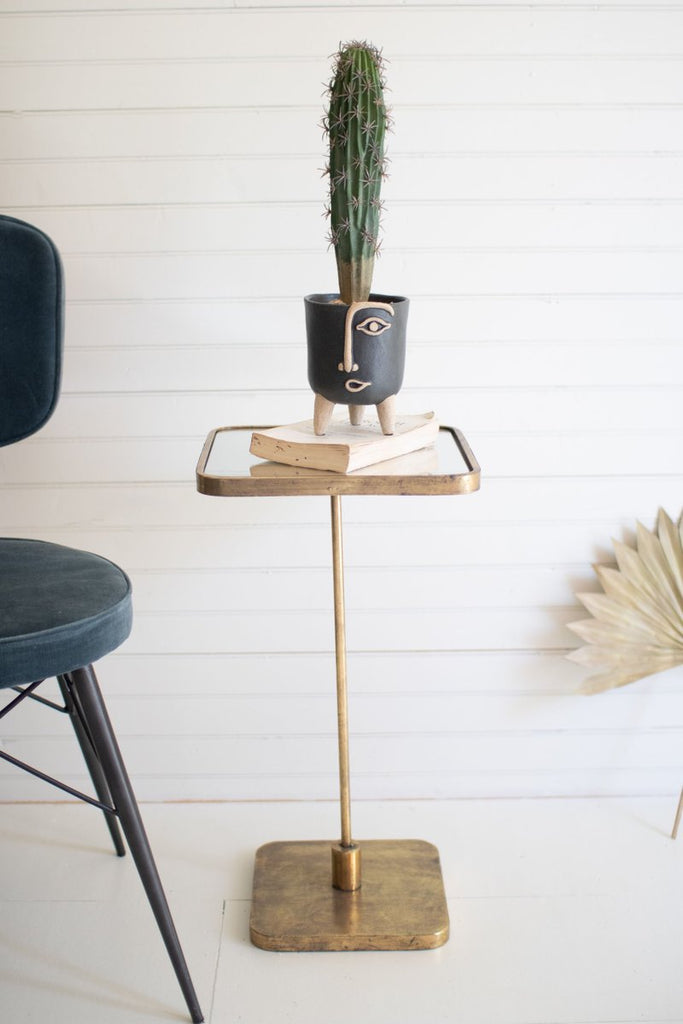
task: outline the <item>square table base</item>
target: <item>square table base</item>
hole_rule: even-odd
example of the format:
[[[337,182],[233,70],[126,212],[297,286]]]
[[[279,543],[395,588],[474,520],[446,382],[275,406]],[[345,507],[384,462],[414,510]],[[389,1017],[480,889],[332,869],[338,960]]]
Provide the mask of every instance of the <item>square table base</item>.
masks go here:
[[[354,892],[343,892],[331,886],[331,841],[273,842],[259,848],[256,855],[250,928],[252,944],[267,950],[284,951],[408,950],[433,949],[445,943],[449,935],[449,921],[438,851],[432,844],[419,840],[375,840],[361,842],[362,887]]]

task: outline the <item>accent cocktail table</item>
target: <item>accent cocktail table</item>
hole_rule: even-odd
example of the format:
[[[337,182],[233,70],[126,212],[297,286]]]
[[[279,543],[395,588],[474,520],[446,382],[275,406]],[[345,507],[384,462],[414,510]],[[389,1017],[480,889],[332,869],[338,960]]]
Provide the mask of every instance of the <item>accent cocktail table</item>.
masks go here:
[[[429,448],[347,474],[297,468],[263,461],[248,453],[252,431],[264,427],[222,427],[208,434],[196,469],[197,488],[201,493],[222,497],[253,496],[329,495],[331,512],[341,824],[341,841],[272,842],[260,848],[256,855],[250,928],[251,942],[264,949],[286,951],[321,950],[399,950],[436,948],[448,939],[449,923],[438,852],[434,846],[421,840],[373,840],[357,843],[352,839],[351,816],[341,495],[442,495],[467,494],[479,489],[480,468],[463,434],[455,428],[441,426],[437,442]]]

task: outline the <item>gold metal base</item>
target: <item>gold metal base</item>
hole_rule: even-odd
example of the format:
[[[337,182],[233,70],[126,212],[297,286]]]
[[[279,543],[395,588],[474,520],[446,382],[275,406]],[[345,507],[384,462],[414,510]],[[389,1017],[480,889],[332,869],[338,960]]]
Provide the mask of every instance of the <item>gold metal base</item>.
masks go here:
[[[449,935],[449,921],[438,851],[432,844],[418,840],[377,840],[361,842],[363,869],[361,888],[355,891],[342,891],[332,886],[330,874],[330,841],[294,842],[276,842],[260,847],[256,855],[250,929],[251,942],[262,949],[280,951],[409,950],[432,949],[445,944]]]

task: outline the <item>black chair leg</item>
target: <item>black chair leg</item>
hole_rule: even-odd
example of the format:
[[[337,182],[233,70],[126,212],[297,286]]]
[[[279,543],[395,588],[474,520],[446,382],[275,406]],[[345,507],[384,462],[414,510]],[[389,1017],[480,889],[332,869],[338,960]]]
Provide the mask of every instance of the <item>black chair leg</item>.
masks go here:
[[[91,737],[86,726],[78,695],[73,689],[69,675],[56,677],[58,682],[67,711],[89,772],[98,798],[103,803],[109,805],[113,804],[113,799],[110,793],[103,770],[94,748]],[[103,812],[113,843],[117,856],[124,856],[126,852],[118,825],[115,813]]]
[[[70,672],[70,678],[98,759],[101,765],[129,847],[161,933],[193,1021],[198,1024],[204,1020],[190,976],[135,798],[92,665]]]

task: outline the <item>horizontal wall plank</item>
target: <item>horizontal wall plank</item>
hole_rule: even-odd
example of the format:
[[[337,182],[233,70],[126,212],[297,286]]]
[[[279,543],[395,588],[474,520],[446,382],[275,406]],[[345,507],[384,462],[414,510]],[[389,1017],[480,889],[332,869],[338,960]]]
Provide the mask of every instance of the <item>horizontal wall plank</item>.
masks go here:
[[[485,474],[480,491],[467,497],[402,496],[389,499],[383,496],[345,497],[343,505],[344,524],[429,524],[469,520],[499,530],[502,520],[520,523],[556,522],[571,528],[573,524],[586,523],[601,535],[610,530],[621,539],[623,530],[631,533],[638,518],[650,529],[654,527],[657,509],[661,504],[675,520],[681,511],[682,475],[656,478],[643,474],[601,478],[495,477]],[[57,530],[77,543],[79,532],[85,528],[107,530],[169,528],[191,532],[210,526],[228,530],[233,526],[316,524],[327,529],[329,522],[329,503],[320,497],[223,500],[197,493],[191,477],[183,481],[133,484],[105,482],[52,484],[35,480],[23,485],[4,485],[0,514],[0,529],[13,534]]]
[[[77,11],[94,12],[111,12],[111,0],[73,0],[65,11],[63,0],[31,0],[20,11],[15,8],[8,9],[7,14],[21,13],[34,16],[43,12],[54,12],[71,14]],[[294,6],[291,0],[236,0],[230,9],[270,13],[281,8],[288,11],[293,9],[314,10],[321,7],[320,0],[299,0]],[[349,11],[363,19],[369,9],[396,8],[396,0],[372,0],[371,5],[365,0],[333,0],[324,4],[326,11],[333,12],[338,9],[345,12],[348,20]],[[204,13],[211,10],[224,10],[226,6],[224,0],[185,0],[182,10]],[[534,14],[536,10],[546,10],[552,13],[566,8],[556,2],[535,2],[524,6],[524,10]],[[590,11],[619,11],[624,8],[623,0],[600,0],[599,4],[591,5]],[[118,0],[116,10],[123,12],[138,12],[140,8],[139,0]],[[144,11],[168,10],[168,0],[147,0]],[[498,0],[494,9],[519,9],[519,0]],[[452,0],[432,0],[430,6],[438,10],[447,10],[453,6]],[[424,10],[419,0],[411,0],[398,9],[402,10],[415,9],[419,11]],[[642,2],[633,9],[642,8]],[[578,4],[579,9],[584,9],[582,4]]]
[[[477,608],[389,610],[365,610],[347,621],[347,641],[349,650],[543,650],[571,649],[577,645],[575,637],[566,629],[566,624],[585,617],[583,611],[574,607],[559,606],[538,608],[487,608],[484,613]],[[301,611],[280,609],[275,616],[269,611],[178,613],[145,613],[137,615],[134,629],[126,644],[131,653],[190,651],[238,652],[249,651],[331,651],[334,647],[334,625],[328,607]]]
[[[220,155],[187,160],[178,158],[44,161],[16,161],[0,163],[0,181],[6,204],[12,207],[97,204],[254,203],[323,202],[325,192],[317,146],[310,155],[285,154],[268,157],[226,158]],[[683,159],[680,155],[656,156],[601,153],[439,154],[415,152],[394,160],[383,192],[388,208],[394,202],[420,198],[447,201],[546,200],[680,200],[679,181]]]
[[[384,212],[384,238],[395,250],[420,248],[426,255],[433,248],[436,256],[461,252],[492,253],[501,248],[527,252],[541,249],[552,254],[567,250],[589,252],[600,251],[606,257],[645,250],[655,254],[679,247],[683,226],[683,202],[521,203],[507,202],[441,203],[438,217],[429,215],[432,205],[403,201],[394,204]],[[303,253],[323,249],[327,226],[321,218],[322,203],[302,203],[172,206],[47,208],[36,210],[22,206],[11,211],[17,217],[36,223],[52,237],[65,257],[80,256],[101,259],[103,254],[162,256],[171,253],[224,255],[228,252],[278,253],[285,239],[290,252]]]
[[[681,768],[650,768],[617,766],[604,769],[593,768],[510,770],[494,768],[468,772],[436,772],[353,776],[353,801],[373,800],[571,797],[667,796],[671,802],[671,817],[675,812],[677,795],[680,789]],[[309,800],[328,801],[336,806],[320,813],[334,822],[326,833],[338,827],[336,776],[319,772],[314,778],[280,772],[270,776],[231,774],[180,775],[169,773],[135,773],[133,779],[139,802],[190,801],[271,800]],[[61,800],[61,794],[35,779],[16,770],[10,773],[0,772],[0,801],[15,800],[30,801]],[[87,778],[72,774],[68,780],[75,788],[87,789]]]
[[[511,477],[628,475],[636,464],[650,476],[667,475],[681,476],[680,452],[683,442],[683,433],[675,428],[673,408],[670,430],[644,432],[616,430],[539,433],[512,432],[501,434],[468,431],[468,438],[486,474]],[[153,439],[93,439],[35,442],[23,452],[0,454],[0,470],[7,482],[26,484],[42,478],[45,483],[135,481],[178,481],[191,480],[204,437],[184,438],[171,436]]]
[[[683,431],[675,429],[675,411],[671,409],[671,429],[645,433],[621,430],[558,432],[544,434],[519,432],[500,433],[468,432],[468,438],[484,471],[495,476],[597,476],[630,474],[634,465],[641,466],[648,475],[681,475],[680,453],[683,443]],[[175,481],[191,479],[204,438],[177,438],[172,436],[154,439],[93,439],[35,442],[23,452],[0,455],[0,466],[7,482],[28,483],[41,478],[47,483],[75,481]]]
[[[486,696],[512,702],[522,695],[553,700],[563,696],[578,697],[587,704],[586,715],[597,713],[589,706],[599,701],[613,708],[615,726],[621,719],[621,700],[628,708],[632,696],[640,696],[646,702],[661,695],[680,696],[682,668],[678,667],[604,695],[585,697],[578,693],[586,672],[559,652],[538,651],[534,652],[509,651],[389,652],[356,652],[349,658],[348,689],[353,698],[364,694],[413,695],[419,699],[426,693],[460,694],[478,698]],[[282,696],[287,693],[331,696],[336,681],[333,654],[308,652],[265,654],[134,654],[117,651],[98,664],[98,676],[109,698],[144,696],[164,702],[167,698],[212,695]]]
[[[534,432],[613,429],[653,431],[670,429],[674,421],[673,410],[683,405],[683,386],[631,387],[569,387],[562,385],[542,387],[437,387],[418,389],[406,384],[401,393],[400,405],[405,411],[434,409],[441,422],[452,425],[467,424],[467,431],[525,431]],[[41,439],[78,438],[146,437],[163,436],[170,428],[179,435],[202,435],[228,418],[235,424],[289,423],[312,416],[310,390],[304,386],[300,389],[267,393],[236,391],[156,393],[142,392],[98,394],[70,393],[63,396],[56,412],[41,434]]]
[[[350,524],[345,527],[345,561],[347,566],[396,566],[399,555],[402,566],[474,566],[526,564],[540,566],[614,561],[612,538],[619,528],[617,524],[586,521],[530,522],[509,521],[502,514],[497,522],[480,522],[477,518],[477,494],[453,500],[453,522],[395,522]],[[272,530],[271,525],[216,527],[186,530],[140,528],[112,530],[95,528],[36,530],[31,532],[34,538],[70,544],[78,543],[82,548],[98,552],[133,571],[138,569],[159,570],[170,565],[176,569],[255,568],[282,568],[296,566],[329,566],[329,524],[287,524]]]
[[[383,568],[357,567],[346,574],[346,609],[349,616],[376,610],[413,610],[420,614],[442,609],[520,607],[573,604],[575,589],[594,591],[601,588],[588,566],[583,574],[575,567],[475,567]],[[139,573],[133,578],[136,613],[185,613],[193,615],[216,611],[237,612],[249,608],[277,614],[281,609],[306,611],[332,608],[331,568],[319,567],[314,569],[276,570],[228,570],[178,574],[172,571]]]
[[[483,770],[464,773],[441,771],[421,774],[357,776],[353,779],[353,803],[366,800],[505,798],[657,796],[670,798],[673,818],[680,785],[680,768],[613,767],[602,770],[593,768],[561,770]],[[133,779],[139,802],[190,801],[271,800],[308,800],[329,801],[336,806],[326,812],[334,822],[327,832],[338,827],[336,779],[330,774],[303,779],[298,775],[282,773],[270,776],[228,775],[181,776],[177,774],[136,773]],[[16,771],[10,774],[0,773],[0,800],[40,801],[62,799],[56,791],[23,773]],[[87,788],[87,779],[73,774],[68,781],[78,788]]]
[[[681,250],[606,251],[532,251],[511,247],[509,251],[458,251],[443,247],[441,251],[385,251],[377,285],[394,280],[404,294],[409,282],[415,295],[444,294],[456,279],[462,292],[520,292],[583,293],[638,292],[667,294],[680,290]],[[207,254],[68,256],[64,260],[70,298],[76,301],[185,297],[202,299],[223,295],[258,299],[263,290],[263,281],[272,282],[280,295],[301,295],[325,279],[329,262],[322,246],[320,252],[212,253]]]
[[[428,340],[441,343],[495,341],[580,343],[593,349],[607,342],[623,348],[625,342],[680,342],[683,313],[683,294],[619,293],[604,295],[542,293],[538,288],[523,294],[485,292],[479,295],[451,291],[420,297],[411,286],[406,291],[411,300],[408,355],[411,359],[414,343]],[[220,296],[208,300],[158,299],[150,296],[138,301],[73,301],[67,297],[66,323],[68,345],[76,347],[208,345],[224,345],[235,338],[262,345],[264,338],[277,338],[279,344],[304,345],[303,295],[311,290],[311,281],[300,291],[277,299],[263,294],[257,301]],[[331,258],[315,283],[318,288],[333,290],[337,289]],[[509,386],[529,383],[515,374],[504,382]],[[601,383],[583,375],[582,384]],[[613,363],[616,371],[622,362],[620,358]]]
[[[527,342],[423,343],[415,336],[409,348],[406,365],[406,383],[417,390],[443,386],[444,374],[451,374],[455,386],[482,387],[503,387],[524,368],[520,383],[528,387],[578,386],[655,387],[670,385],[680,345],[673,342],[646,341],[621,344],[599,340],[591,342],[564,340],[547,345]],[[161,371],[167,391],[207,390],[262,391],[307,387],[306,346],[303,337],[298,344],[277,343],[245,344],[228,334],[224,345],[170,346],[162,351],[157,346],[68,347],[64,356],[63,388],[72,392],[145,392],[161,390]]]
[[[550,53],[560,56],[590,55],[619,57],[625,52],[669,56],[671,35],[680,31],[683,21],[677,5],[616,5],[594,4],[590,10],[556,4],[513,4],[507,11],[502,3],[471,6],[451,4],[387,4],[393,8],[390,19],[379,3],[356,5],[365,8],[354,16],[352,5],[317,4],[307,11],[305,5],[253,4],[250,11],[243,2],[227,8],[220,4],[184,3],[183,9],[172,9],[165,0],[140,5],[118,2],[116,11],[106,10],[106,3],[70,3],[67,10],[58,0],[22,4],[22,14],[12,10],[1,15],[0,60],[50,61],[83,59],[83,41],[87,39],[89,60],[126,59],[152,60],[186,57],[229,59],[248,53],[287,58],[302,52],[327,54],[336,40],[354,35],[353,21],[362,19],[362,36],[380,41],[390,61],[394,54],[421,54],[431,58],[448,53],[466,59],[498,55],[540,56]],[[35,11],[53,11],[40,16],[41,31],[37,33]]]
[[[433,737],[437,742],[449,735],[456,744],[463,733],[478,733],[483,739],[495,734],[505,738],[532,731],[539,734],[552,732],[602,734],[606,748],[616,747],[635,731],[670,733],[683,731],[683,694],[607,696],[594,700],[583,697],[483,697],[428,693],[420,694],[351,694],[349,713],[354,745],[375,737],[378,743],[393,743],[404,736],[415,743]],[[172,700],[137,697],[108,699],[107,703],[118,734],[127,739],[143,735],[151,741],[176,736],[181,739],[190,735],[209,740],[217,736],[231,737],[238,731],[246,736],[324,742],[334,738],[336,726],[336,702],[332,684],[324,694],[310,694],[214,696],[196,700],[190,695]],[[69,724],[35,705],[12,714],[2,728],[3,743],[9,752],[40,737],[49,742],[68,734]]]
[[[538,795],[554,794],[562,777],[578,792],[619,792],[619,776],[627,780],[628,792],[648,792],[649,785],[659,792],[674,793],[680,773],[680,730],[656,730],[635,734],[610,735],[599,730],[594,733],[567,733],[562,736],[471,735],[419,738],[398,737],[387,741],[379,763],[375,737],[360,738],[352,745],[354,798],[484,795],[494,787],[508,795],[528,794],[535,773]],[[162,740],[128,736],[121,740],[123,753],[140,797],[150,799],[149,791],[164,792],[167,798],[188,799],[194,788],[192,767],[201,748],[204,771],[200,784],[215,798],[231,799],[240,790],[253,799],[336,799],[338,788],[334,737],[304,740],[300,738],[202,737],[201,741],[173,736]],[[71,736],[62,741],[39,741],[20,745],[26,758],[49,763],[64,762],[65,779],[85,783],[78,749]],[[16,780],[16,769],[0,765],[0,779]],[[31,786],[32,799],[46,798],[45,786]]]
[[[382,762],[378,761],[375,734],[355,737],[352,751],[356,778],[386,774],[411,775],[492,770],[491,765],[497,765],[496,771],[572,771],[578,768],[604,771],[630,765],[643,770],[665,768],[680,769],[680,728],[616,732],[598,729],[569,731],[560,736],[540,732],[535,738],[524,732],[516,734],[484,732],[422,736],[391,735],[384,738]],[[252,776],[301,775],[311,779],[320,773],[326,778],[327,798],[336,794],[336,737],[331,733],[325,737],[283,736],[253,737],[230,734],[200,737],[172,736],[163,737],[121,736],[121,743],[131,775],[154,773],[154,765],[167,765],[172,775],[190,768],[200,742],[203,748],[206,774]],[[58,753],[67,774],[82,772],[80,751],[72,736],[66,733],[63,739],[27,740],[20,745],[27,760],[50,762]],[[12,740],[9,748],[16,749]]]
[[[5,109],[130,108],[242,105],[307,105],[320,99],[322,83],[330,77],[327,54],[308,50],[287,60],[268,58],[150,60],[49,61],[38,63],[0,63],[0,88],[4,97]],[[547,55],[518,60],[493,55],[489,60],[478,55],[409,58],[392,54],[390,77],[393,103],[432,105],[445,102],[573,104],[606,103],[621,105],[637,103],[670,103],[683,101],[679,56],[628,56],[622,53],[617,61],[568,56],[561,60]],[[91,87],[83,89],[85,75]]]
[[[236,107],[129,109],[27,111],[0,112],[0,123],[5,144],[0,159],[35,160],[167,157],[265,155],[295,153],[324,154],[326,147],[318,125],[324,108],[324,98],[313,92],[305,105],[294,107]],[[418,142],[428,153],[500,153],[539,152],[651,153],[663,156],[678,150],[683,112],[679,106],[542,106],[486,105],[459,97],[451,104],[441,97],[434,106],[403,105],[393,112],[396,127],[388,142],[388,151],[395,161],[414,151]]]

